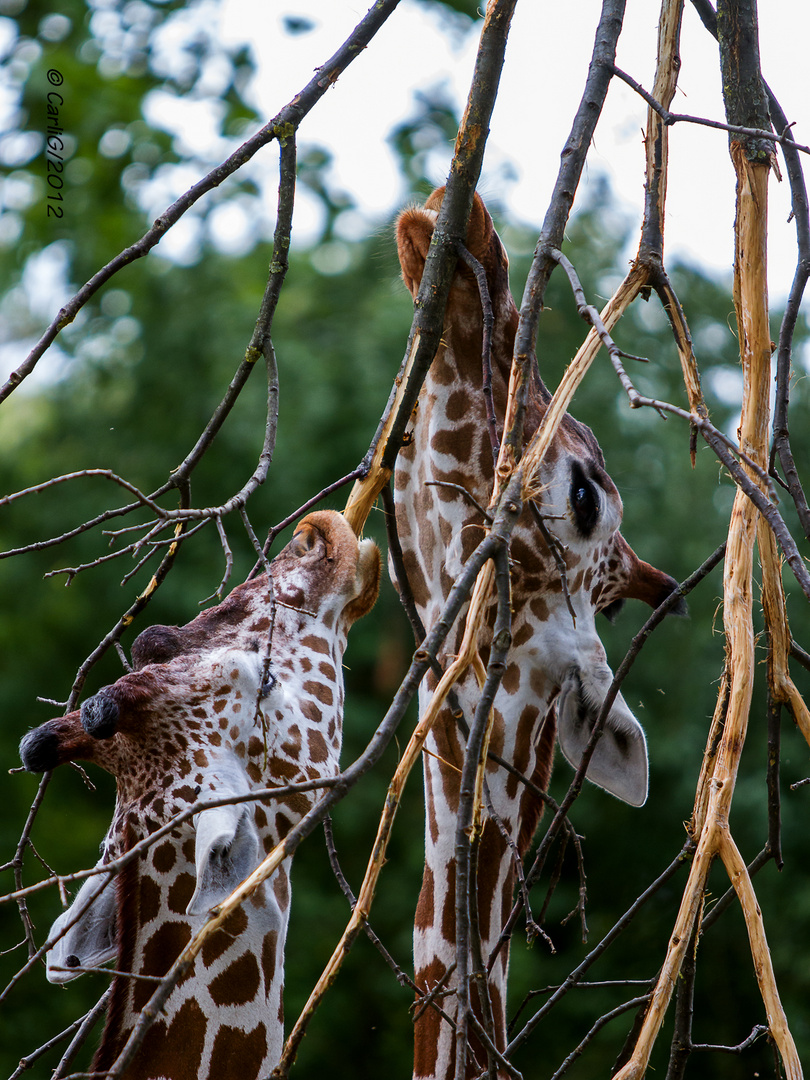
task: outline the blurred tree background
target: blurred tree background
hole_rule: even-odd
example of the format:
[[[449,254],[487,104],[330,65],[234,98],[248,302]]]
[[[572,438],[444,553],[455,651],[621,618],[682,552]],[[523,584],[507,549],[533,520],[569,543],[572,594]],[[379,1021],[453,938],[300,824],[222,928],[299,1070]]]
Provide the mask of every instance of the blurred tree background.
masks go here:
[[[229,53],[186,17],[204,4],[64,0],[57,15],[44,0],[0,0],[3,89],[13,122],[0,141],[0,354],[5,374],[18,364],[66,296],[142,232],[161,201],[171,169],[196,180],[212,164],[153,120],[159,95],[213,102],[223,144],[258,126],[249,91],[253,70],[249,52]],[[219,401],[250,337],[266,281],[275,207],[253,171],[233,178],[202,201],[178,226],[180,235],[115,277],[62,333],[34,376],[1,407],[0,490],[6,494],[66,472],[102,466],[151,491],[188,452]],[[351,243],[341,235],[340,218],[358,209],[330,180],[328,148],[301,144],[299,182],[321,201],[323,235],[309,247],[295,247],[273,330],[281,382],[280,434],[269,480],[248,506],[258,536],[357,464],[368,447],[404,349],[411,318],[411,300],[400,282],[390,219]],[[639,812],[589,787],[574,808],[573,822],[585,839],[590,945],[583,944],[578,920],[563,921],[576,902],[579,876],[570,851],[545,921],[556,953],[541,942],[513,949],[513,1008],[529,993],[560,982],[681,848],[722,665],[723,638],[715,633],[721,585],[719,568],[691,595],[689,620],[670,620],[654,634],[624,687],[628,702],[645,724],[651,753],[651,796]],[[52,571],[93,561],[107,550],[97,531],[0,563],[0,759],[5,770],[17,766],[20,736],[58,711],[36,698],[66,699],[77,668],[150,579],[153,562],[121,586],[129,561],[113,561],[76,576],[69,588]],[[734,487],[704,447],[692,469],[685,426],[649,411],[632,412],[606,359],[587,377],[573,412],[595,429],[625,504],[624,534],[642,556],[682,580],[724,540]],[[410,1076],[410,994],[361,939],[311,1028],[294,1071],[298,1077]],[[806,849],[806,788],[789,789],[808,773],[807,747],[789,722],[783,730],[782,783],[785,871],[770,863],[756,881],[783,998],[801,1056],[810,1061],[809,974],[794,933],[810,919],[810,872]],[[386,582],[378,606],[353,632],[348,652],[345,761],[365,747],[404,671],[413,643],[392,589]],[[738,1044],[765,1018],[734,905],[700,944],[694,1041]],[[293,915],[287,954],[287,1015],[295,1018],[349,916],[317,832],[295,858]],[[733,432],[741,393],[730,284],[683,264],[670,269],[690,322],[713,421]],[[76,770],[57,770],[36,823],[32,840],[41,859],[62,873],[93,864],[115,796],[109,776],[93,774],[91,791]],[[8,1076],[23,1057],[90,1007],[102,990],[102,978],[86,976],[62,988],[49,985],[37,967],[0,1002],[0,1074]],[[422,864],[421,791],[414,777],[399,817],[371,922],[405,971],[410,969],[410,935]],[[119,503],[105,480],[84,479],[1,508],[0,545],[5,552],[60,533]],[[595,189],[569,228],[567,252],[595,303],[611,293],[634,222],[621,215],[606,185]],[[264,430],[265,387],[256,375],[193,480],[196,505],[222,502],[252,473]],[[168,580],[124,640],[125,648],[146,624],[187,622],[219,584],[225,563],[216,531],[209,527],[184,546]],[[684,879],[676,876],[588,976],[593,979],[651,979],[662,958]],[[550,1076],[597,1018],[631,994],[625,989],[576,991],[541,1027],[516,1065],[536,1077]],[[662,314],[653,302],[636,304],[618,330],[619,345],[652,361],[634,376],[641,392],[683,403],[679,363]],[[390,134],[412,195],[427,195],[426,157],[453,139],[458,120],[440,92],[415,97],[413,117]],[[758,701],[734,804],[734,832],[746,859],[757,854],[767,838],[765,703]],[[397,748],[335,814],[335,836],[344,871],[358,887]],[[585,333],[565,283],[555,274],[541,326],[540,363],[553,388]],[[41,135],[51,67],[64,75],[64,217],[48,219]],[[15,773],[3,779],[0,862],[12,859],[38,780]],[[741,1077],[773,1068],[772,1050],[762,1041],[744,1056],[694,1054],[688,1076]],[[630,1013],[606,1027],[572,1071],[577,1078],[605,1077],[632,1023]],[[494,211],[512,261],[513,291],[520,296],[536,236],[497,204]],[[2,987],[26,959],[17,911],[0,907]],[[633,603],[602,636],[614,667],[646,615]],[[255,555],[237,519],[226,522],[240,580],[251,570]],[[55,890],[29,902],[40,942],[60,909]],[[84,695],[119,677],[121,663],[112,651],[91,673]],[[794,634],[807,647],[810,624],[798,589],[791,610]],[[252,226],[238,243],[223,242],[233,205]],[[444,3],[453,20],[474,18],[475,3]],[[565,792],[571,771],[560,761],[551,787],[555,797]],[[810,403],[805,370],[792,391],[800,409]],[[275,150],[267,148],[261,167],[275,184]],[[25,881],[46,874],[28,852]],[[37,1064],[32,1075],[47,1076],[59,1050]],[[810,467],[810,440],[797,448],[800,469]],[[666,1068],[666,1040],[660,1040],[653,1065]],[[368,526],[384,546],[381,513]],[[810,689],[807,673],[797,672],[800,689]],[[326,503],[342,508],[345,490]],[[14,887],[6,866],[2,892]],[[290,18],[288,33],[307,32]]]

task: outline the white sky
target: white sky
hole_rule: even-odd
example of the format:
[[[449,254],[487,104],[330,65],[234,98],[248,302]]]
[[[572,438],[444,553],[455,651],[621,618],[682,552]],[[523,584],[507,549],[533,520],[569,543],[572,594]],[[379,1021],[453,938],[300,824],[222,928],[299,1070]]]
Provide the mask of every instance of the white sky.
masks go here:
[[[453,35],[432,11],[406,0],[301,126],[300,141],[329,146],[335,158],[333,178],[352,194],[365,213],[380,218],[407,198],[385,137],[395,124],[413,114],[413,90],[446,83],[461,110],[468,91],[480,29]],[[569,0],[565,3],[522,0],[517,5],[480,188],[485,197],[497,199],[512,215],[539,226],[551,193],[562,148],[581,95],[600,8],[599,0]],[[278,0],[261,6],[254,0],[226,0],[220,23],[225,42],[249,41],[260,67],[256,88],[261,113],[270,118],[306,84],[316,66],[330,57],[365,13],[367,4],[343,0]],[[734,185],[725,132],[680,123],[671,129],[670,178],[667,217],[667,256],[684,255],[707,270],[728,270],[732,260]],[[804,82],[810,27],[810,0],[766,0],[760,4],[762,70],[795,128],[796,140],[810,144],[810,96]],[[640,220],[644,161],[641,135],[647,107],[626,85],[614,80],[590,156],[584,184],[605,173],[620,200]],[[687,1],[683,22],[681,77],[672,110],[724,120],[716,45]],[[629,0],[617,63],[649,90],[653,81],[658,0]],[[772,295],[785,295],[795,264],[795,229],[787,223],[789,204],[788,184],[771,183],[771,249],[769,257]],[[284,16],[308,17],[316,28],[296,37],[283,32]],[[307,236],[306,202],[302,200],[295,233],[299,240]],[[446,160],[435,162],[437,185],[445,179],[453,146],[448,146]],[[503,164],[510,163],[515,180],[504,180]]]

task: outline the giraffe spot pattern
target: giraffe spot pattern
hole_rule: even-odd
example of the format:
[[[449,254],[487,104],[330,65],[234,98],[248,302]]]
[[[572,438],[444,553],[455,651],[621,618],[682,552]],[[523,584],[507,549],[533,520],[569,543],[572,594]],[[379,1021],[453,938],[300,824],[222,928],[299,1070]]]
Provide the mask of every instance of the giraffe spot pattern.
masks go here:
[[[135,1068],[140,1075],[152,1077],[179,1075],[198,1075],[201,1064],[208,1022],[199,1005],[194,999],[190,999],[181,1006],[168,1029],[165,1021],[157,1021],[149,1030],[136,1060]]]
[[[434,919],[435,891],[434,875],[431,866],[425,865],[422,884],[415,919],[415,929],[420,930],[426,930],[432,928]]]
[[[261,962],[266,986],[269,986],[272,981],[274,973],[276,969],[278,942],[278,931],[272,930],[265,935],[262,945],[262,958]]]
[[[324,638],[313,635],[307,635],[301,639],[301,646],[316,653],[329,654],[330,650],[328,641]]]
[[[207,1080],[221,1080],[222,1076],[232,1072],[233,1063],[238,1061],[240,1076],[251,1077],[257,1075],[267,1051],[267,1038],[266,1027],[261,1022],[251,1032],[245,1032],[237,1028],[226,1026],[221,1027],[215,1038]]]
[[[168,891],[168,904],[170,911],[183,916],[187,908],[196,887],[196,879],[191,873],[182,873],[174,881]]]
[[[290,899],[289,882],[286,874],[278,874],[274,880],[273,885],[274,894],[279,906],[283,911],[288,908]]]
[[[324,683],[317,682],[309,680],[304,682],[302,688],[307,695],[310,695],[323,704],[330,707],[334,701],[334,696],[330,687]]]
[[[237,908],[227,917],[223,923],[204,943],[200,954],[204,965],[207,969],[220,958],[233,945],[233,940],[242,934],[246,930],[248,923],[247,915],[242,908]]]
[[[246,952],[233,962],[210,983],[209,990],[212,999],[217,1006],[236,1005],[243,1005],[253,1000],[258,992],[261,980],[258,961],[252,954]]]
[[[320,731],[310,730],[308,736],[309,760],[316,765],[327,760],[329,756],[328,748],[324,736]]]
[[[191,939],[191,929],[187,923],[172,920],[164,923],[155,930],[144,945],[142,961],[138,969],[140,974],[161,977],[165,975],[171,966]],[[138,981],[133,988],[132,1005],[134,1011],[140,1011],[152,996],[155,988],[153,983]]]
[[[160,913],[161,891],[157,883],[151,877],[143,876],[140,885],[139,918],[142,926],[146,926]]]
[[[162,874],[166,874],[170,872],[174,866],[176,859],[176,851],[175,847],[171,842],[167,840],[155,847],[152,854],[152,864],[157,871]]]

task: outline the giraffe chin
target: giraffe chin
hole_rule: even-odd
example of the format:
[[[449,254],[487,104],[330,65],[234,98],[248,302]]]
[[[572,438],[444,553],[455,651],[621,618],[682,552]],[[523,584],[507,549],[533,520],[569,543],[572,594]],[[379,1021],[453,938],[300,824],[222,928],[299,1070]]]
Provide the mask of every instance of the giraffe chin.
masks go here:
[[[52,984],[63,984],[76,978],[89,968],[97,968],[114,959],[117,954],[116,927],[116,889],[107,875],[100,874],[89,878],[83,883],[71,906],[56,919],[51,928],[48,939],[54,943],[47,953],[46,977]]]
[[[586,779],[633,807],[644,806],[648,793],[648,760],[646,740],[643,730],[621,696],[617,695],[608,715],[586,771]],[[557,701],[558,739],[563,755],[574,768],[578,768],[589,743],[604,697],[587,684],[579,667],[573,665],[567,672]]]

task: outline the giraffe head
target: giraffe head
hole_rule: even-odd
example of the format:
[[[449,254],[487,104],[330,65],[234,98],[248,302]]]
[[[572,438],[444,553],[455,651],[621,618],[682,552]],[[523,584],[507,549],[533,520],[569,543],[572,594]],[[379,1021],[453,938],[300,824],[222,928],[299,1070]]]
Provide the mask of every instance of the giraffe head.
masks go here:
[[[20,747],[24,767],[39,772],[76,759],[93,762],[117,777],[116,811],[103,845],[99,869],[197,804],[225,800],[225,805],[205,807],[175,826],[122,874],[114,890],[105,875],[89,878],[51,930],[47,977],[57,983],[75,977],[76,968],[94,967],[117,956],[117,969],[156,976],[165,973],[211,909],[233,890],[317,800],[318,792],[280,794],[279,798],[240,802],[255,790],[336,776],[342,731],[343,684],[342,658],[349,626],[374,605],[379,585],[379,551],[371,541],[359,542],[341,514],[325,510],[302,519],[290,544],[274,559],[269,572],[236,588],[225,601],[183,626],[153,626],[137,637],[132,650],[136,669],[87,700],[80,710],[42,725],[25,736]],[[247,904],[210,955],[197,962],[194,978],[180,987],[175,1019],[186,1008],[206,1019],[224,1004],[240,1004],[248,1011],[237,1024],[258,1063],[269,1061],[280,1047],[280,999],[266,1016],[272,995],[279,999],[288,902],[287,870],[284,866]],[[150,993],[116,978],[108,1029],[98,1061],[108,1060]],[[204,1034],[198,1017],[199,1052],[189,1075],[216,1075],[216,1038]],[[179,1076],[162,1057],[166,1031],[142,1052],[169,1076]]]
[[[551,447],[531,485],[533,507],[527,508],[512,541],[515,683],[535,682],[538,699],[554,703],[558,740],[564,756],[578,766],[612,678],[594,620],[599,611],[612,620],[626,599],[640,599],[655,608],[678,586],[673,578],[640,559],[621,534],[622,502],[592,430],[566,413]],[[430,562],[420,551],[405,551],[417,603],[441,590],[444,594],[482,535],[483,518],[458,491],[436,489],[428,485],[455,483],[486,505],[492,490],[493,469],[482,388],[482,302],[474,274],[459,261],[446,308],[442,342],[417,412],[413,443],[403,454],[399,488],[410,493],[399,500],[402,531],[419,535],[422,552],[429,550],[427,519],[442,538],[442,553]],[[507,255],[481,198],[475,194],[465,244],[484,269],[494,318],[491,354],[493,397],[498,418],[503,416],[519,315],[509,288]],[[591,781],[633,805],[642,805],[647,795],[647,749],[643,730],[619,694],[586,773]],[[406,209],[397,222],[397,240],[403,280],[416,298],[444,189],[437,189],[423,206]],[[528,440],[543,419],[550,397],[537,369],[533,373],[524,431]],[[409,520],[408,501],[416,508]],[[685,614],[683,600],[674,609]]]

